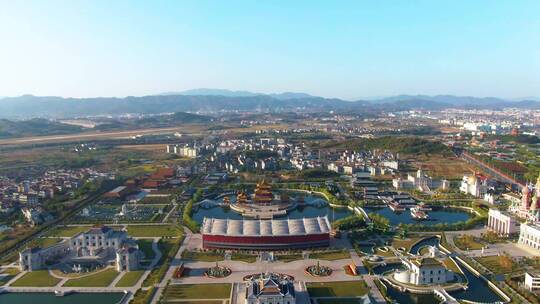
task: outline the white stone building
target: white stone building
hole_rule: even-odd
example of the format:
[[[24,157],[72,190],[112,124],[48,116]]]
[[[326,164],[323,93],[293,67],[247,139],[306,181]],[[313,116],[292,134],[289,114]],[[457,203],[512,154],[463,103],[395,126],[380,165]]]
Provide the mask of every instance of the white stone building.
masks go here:
[[[509,213],[495,209],[490,209],[488,215],[488,223],[487,225],[488,229],[502,236],[510,236],[519,232],[520,225],[518,221],[513,217]]]
[[[536,223],[522,223],[520,227],[520,234],[518,242],[519,243],[540,251],[540,224]]]
[[[53,246],[45,248],[31,248],[23,250],[19,254],[19,262],[21,271],[31,271],[41,269],[48,259],[68,259],[72,260],[83,259],[87,260],[90,259],[103,262],[114,261],[117,271],[128,271],[137,270],[138,268],[142,253],[138,250],[138,246],[134,240],[128,237],[127,232],[123,231],[117,231],[105,226],[101,227],[94,227],[85,232],[80,233],[67,240]]]
[[[419,285],[433,285],[446,283],[454,278],[454,273],[450,271],[444,266],[442,262],[435,258],[431,257],[426,257],[422,258],[409,260],[401,260],[406,265],[408,269],[404,271],[399,271],[394,274],[394,279],[401,283]]]
[[[527,289],[532,292],[533,292],[540,289],[540,273],[536,272],[526,272],[525,275],[525,279],[524,284]]]
[[[475,175],[468,176],[464,175],[460,187],[460,191],[463,193],[469,194],[476,197],[481,198],[483,198],[486,193],[488,189],[488,188],[485,182],[480,178]]]
[[[198,155],[199,150],[196,146],[194,147],[190,147],[186,145],[183,145],[174,144],[170,145],[167,145],[167,153],[173,154],[177,154],[182,157],[196,158]]]

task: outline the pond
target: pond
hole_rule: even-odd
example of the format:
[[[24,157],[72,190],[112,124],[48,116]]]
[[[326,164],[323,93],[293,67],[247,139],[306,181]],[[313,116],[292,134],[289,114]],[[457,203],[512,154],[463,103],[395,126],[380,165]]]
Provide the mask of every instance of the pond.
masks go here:
[[[403,263],[399,262],[397,263],[391,263],[384,265],[380,265],[373,268],[373,272],[378,275],[381,275],[391,270],[404,270],[407,268],[406,267]]]
[[[433,246],[438,247],[440,240],[438,237],[434,236],[434,237],[425,238],[417,243],[411,248],[410,253],[418,255],[421,248],[427,246]]]
[[[457,261],[460,265],[460,267],[463,271],[465,275],[468,280],[469,287],[467,290],[451,293],[451,295],[458,299],[466,300],[476,302],[487,303],[491,303],[499,301],[504,301],[501,297],[488,286],[486,282],[472,273],[464,266],[458,261]]]
[[[56,296],[52,293],[44,293],[40,292],[38,293],[6,293],[0,294],[0,303],[34,304],[36,303],[43,304],[67,304],[71,303],[84,304],[93,304],[97,303],[104,304],[114,304],[119,303],[125,293],[75,293],[60,297]]]
[[[348,216],[353,214],[353,211],[346,208],[332,208],[325,201],[318,197],[314,196],[305,196],[305,205],[294,209],[288,212],[287,216],[283,216],[280,218],[288,218],[295,219],[307,217],[327,216],[331,222]],[[215,206],[210,208],[200,207],[195,210],[192,217],[196,222],[201,223],[205,217],[209,217],[223,219],[243,219],[242,215],[234,211],[227,207]],[[235,197],[230,197],[231,201],[234,201]]]
[[[430,217],[426,220],[417,220],[413,218],[408,210],[398,213],[394,212],[388,207],[379,208],[369,207],[363,207],[367,213],[375,213],[384,216],[389,220],[391,225],[397,225],[401,223],[406,224],[412,224],[435,225],[441,223],[446,223],[450,224],[467,220],[472,216],[467,212],[459,209],[441,208],[435,208],[431,211],[427,212]]]
[[[375,245],[374,243],[368,243],[370,244],[365,243],[363,244],[358,244],[358,247],[364,254],[369,255],[373,254],[374,253],[374,249]]]
[[[439,303],[442,302],[432,294],[413,294],[406,292],[402,292],[392,287],[388,287],[387,293],[389,297],[395,301],[400,304],[430,304]]]

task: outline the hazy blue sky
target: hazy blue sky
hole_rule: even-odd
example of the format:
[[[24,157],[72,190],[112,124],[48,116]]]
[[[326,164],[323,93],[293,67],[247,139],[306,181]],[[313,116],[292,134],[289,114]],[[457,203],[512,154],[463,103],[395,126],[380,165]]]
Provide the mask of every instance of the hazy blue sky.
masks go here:
[[[540,96],[540,1],[470,1],[258,1],[97,1],[22,1],[0,0],[0,96],[11,96],[24,94],[74,96],[113,96],[142,95],[204,87],[265,92],[300,91],[323,96],[347,98],[401,94],[446,94],[511,97]]]

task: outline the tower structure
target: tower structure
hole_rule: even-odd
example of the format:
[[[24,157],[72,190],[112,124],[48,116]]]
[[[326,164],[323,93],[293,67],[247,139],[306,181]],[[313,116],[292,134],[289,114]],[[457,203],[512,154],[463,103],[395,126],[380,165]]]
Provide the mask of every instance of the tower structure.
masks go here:
[[[531,193],[528,185],[524,185],[522,189],[521,205],[521,209],[524,210],[528,210],[530,209]]]
[[[269,205],[272,203],[273,199],[273,195],[271,191],[271,185],[269,184],[263,179],[260,183],[257,184],[254,195],[253,200],[255,204],[264,205]]]
[[[538,210],[540,210],[540,172],[536,182],[535,189],[535,193],[534,195],[532,204],[535,205],[535,209]]]

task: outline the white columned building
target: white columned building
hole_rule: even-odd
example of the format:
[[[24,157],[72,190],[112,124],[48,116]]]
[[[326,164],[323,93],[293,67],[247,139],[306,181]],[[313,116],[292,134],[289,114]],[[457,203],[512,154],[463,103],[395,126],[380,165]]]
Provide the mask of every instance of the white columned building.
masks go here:
[[[518,233],[520,228],[519,224],[509,213],[495,209],[490,209],[488,215],[488,229],[500,235],[505,236],[509,236]]]

